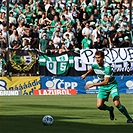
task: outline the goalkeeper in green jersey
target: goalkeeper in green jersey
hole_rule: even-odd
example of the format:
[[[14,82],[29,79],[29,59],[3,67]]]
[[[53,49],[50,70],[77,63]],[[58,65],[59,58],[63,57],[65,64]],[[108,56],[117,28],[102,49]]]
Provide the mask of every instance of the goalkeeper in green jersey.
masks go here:
[[[101,110],[108,110],[110,115],[110,119],[113,120],[114,120],[114,107],[112,106],[107,106],[105,103],[105,101],[108,101],[109,95],[110,93],[112,96],[114,104],[118,109],[127,119],[127,123],[133,123],[133,119],[129,116],[128,112],[125,107],[121,104],[119,96],[118,85],[116,80],[113,74],[111,67],[108,63],[104,62],[104,52],[102,51],[96,51],[95,56],[96,61],[88,71],[80,77],[84,79],[88,74],[94,71],[95,73],[98,77],[100,81],[101,82],[88,84],[84,87],[87,89],[88,89],[94,86],[100,86],[99,91],[97,97],[97,108]]]

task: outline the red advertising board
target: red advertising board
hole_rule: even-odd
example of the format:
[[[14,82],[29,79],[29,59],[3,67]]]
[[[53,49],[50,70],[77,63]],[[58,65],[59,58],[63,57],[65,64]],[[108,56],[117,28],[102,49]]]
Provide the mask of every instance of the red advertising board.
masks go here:
[[[77,93],[76,89],[41,89],[39,90],[34,90],[34,95],[73,95],[77,94]]]

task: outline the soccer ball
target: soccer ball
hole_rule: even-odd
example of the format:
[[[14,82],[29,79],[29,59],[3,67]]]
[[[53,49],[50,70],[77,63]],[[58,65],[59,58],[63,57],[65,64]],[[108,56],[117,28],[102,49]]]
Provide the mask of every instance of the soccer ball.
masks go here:
[[[42,120],[43,124],[46,125],[52,125],[54,121],[53,117],[49,115],[47,115],[43,117]]]

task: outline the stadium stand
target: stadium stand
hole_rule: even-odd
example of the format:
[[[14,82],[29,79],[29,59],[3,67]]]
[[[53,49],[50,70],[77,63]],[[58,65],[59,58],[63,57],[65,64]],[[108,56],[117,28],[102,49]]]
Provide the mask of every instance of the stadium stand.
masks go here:
[[[7,20],[6,12],[7,8],[7,4],[6,0],[0,0],[0,52],[4,60],[5,57],[6,48],[21,49],[25,50],[32,49],[36,49],[44,53],[48,52],[52,54],[54,52],[58,52],[60,53],[77,49],[77,48],[82,49],[90,48],[94,49],[111,48],[118,48],[129,47],[131,46],[130,41],[132,37],[130,34],[130,9],[129,0],[23,0],[9,0],[9,33],[10,43],[7,42],[6,22]]]

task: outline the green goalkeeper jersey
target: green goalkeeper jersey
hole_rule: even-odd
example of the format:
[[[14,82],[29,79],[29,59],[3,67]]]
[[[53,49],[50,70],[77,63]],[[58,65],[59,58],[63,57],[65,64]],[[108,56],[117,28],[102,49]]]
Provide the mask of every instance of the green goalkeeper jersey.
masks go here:
[[[102,81],[104,80],[104,77],[110,77],[109,83],[107,84],[116,83],[115,77],[113,76],[113,72],[110,65],[108,63],[104,63],[103,67],[99,67],[97,63],[93,63],[95,64],[92,64],[92,68],[97,76],[98,76],[99,80]]]

